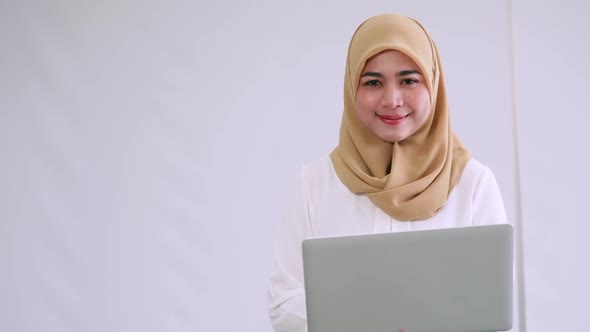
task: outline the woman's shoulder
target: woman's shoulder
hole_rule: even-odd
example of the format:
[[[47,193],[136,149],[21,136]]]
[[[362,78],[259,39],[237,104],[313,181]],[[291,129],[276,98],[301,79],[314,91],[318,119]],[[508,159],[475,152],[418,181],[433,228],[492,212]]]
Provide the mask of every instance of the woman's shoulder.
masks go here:
[[[320,158],[308,161],[301,166],[301,171],[302,175],[306,178],[315,178],[330,175],[333,169],[333,165],[330,156],[325,156]]]
[[[478,160],[472,157],[467,163],[461,175],[458,185],[468,185],[475,186],[483,180],[481,179],[490,178],[494,178],[493,172],[489,167]]]
[[[484,225],[508,222],[503,201],[502,195],[495,176],[489,167],[475,159],[471,159],[466,166],[458,184],[461,188],[457,192],[467,194],[471,202],[472,208],[472,225]]]
[[[335,171],[331,158],[328,156],[312,160],[305,163],[300,167],[300,180],[307,186],[319,187],[336,183],[340,183]],[[494,174],[490,168],[477,159],[472,157],[467,163],[463,170],[459,183],[460,185],[477,186],[482,180],[491,178],[495,180]]]
[[[341,191],[346,189],[336,174],[332,161],[329,155],[321,158],[308,161],[300,166],[299,171],[299,182],[302,190],[315,197],[316,197],[327,192]]]
[[[328,155],[320,158],[308,161],[300,166],[300,178],[304,185],[308,187],[322,187],[326,185],[331,182],[336,175],[333,166],[331,159]]]

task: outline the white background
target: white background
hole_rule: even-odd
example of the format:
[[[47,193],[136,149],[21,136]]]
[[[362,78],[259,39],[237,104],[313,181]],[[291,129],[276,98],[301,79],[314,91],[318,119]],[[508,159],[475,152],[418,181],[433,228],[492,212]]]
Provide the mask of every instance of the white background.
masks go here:
[[[590,6],[583,1],[467,1],[263,1],[73,1],[0,1],[0,331],[271,331],[266,311],[266,283],[270,268],[271,246],[278,216],[299,166],[329,153],[336,144],[340,122],[345,58],[350,37],[362,20],[383,12],[397,12],[417,17],[431,33],[439,46],[447,81],[454,129],[476,158],[493,169],[501,188],[509,217],[517,227],[523,261],[519,261],[520,311],[514,331],[576,331],[590,326],[586,313],[590,274],[586,190],[590,185],[588,150],[588,95],[590,67],[587,57]]]

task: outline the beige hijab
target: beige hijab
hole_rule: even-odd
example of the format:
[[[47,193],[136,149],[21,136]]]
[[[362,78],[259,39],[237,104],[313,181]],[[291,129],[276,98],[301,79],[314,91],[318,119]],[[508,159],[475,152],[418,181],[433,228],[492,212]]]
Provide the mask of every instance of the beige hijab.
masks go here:
[[[401,221],[424,220],[434,215],[442,208],[471,156],[452,132],[443,73],[438,51],[433,41],[420,23],[411,18],[394,14],[385,14],[370,18],[361,24],[353,36],[349,47],[345,74],[344,95],[344,109],[340,133],[339,144],[330,155],[337,175],[350,191],[357,194],[365,194],[382,210],[395,219]],[[359,80],[367,60],[373,56],[387,49],[394,49],[404,53],[416,62],[427,81],[431,99],[431,113],[423,126],[411,136],[400,142],[392,144],[381,140],[360,123],[355,112],[355,98]]]

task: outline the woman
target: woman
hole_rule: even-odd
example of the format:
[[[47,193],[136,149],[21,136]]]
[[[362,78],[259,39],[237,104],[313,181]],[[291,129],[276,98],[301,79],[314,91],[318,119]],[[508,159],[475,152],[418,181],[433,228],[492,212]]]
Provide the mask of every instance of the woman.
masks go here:
[[[293,332],[307,330],[301,250],[301,240],[313,236],[331,236],[421,230],[503,223],[507,220],[500,192],[494,176],[490,170],[473,158],[452,131],[442,66],[435,44],[420,23],[411,18],[394,14],[385,14],[370,18],[361,24],[352,38],[348,51],[344,87],[344,107],[339,143],[329,157],[309,164],[302,169],[297,187],[278,230],[275,255],[275,268],[270,280],[270,317],[276,332]]]

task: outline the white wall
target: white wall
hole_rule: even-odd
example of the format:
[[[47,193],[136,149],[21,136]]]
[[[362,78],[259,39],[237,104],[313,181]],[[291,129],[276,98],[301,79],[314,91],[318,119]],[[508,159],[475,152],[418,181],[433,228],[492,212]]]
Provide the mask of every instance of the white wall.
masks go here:
[[[587,125],[590,121],[587,98],[590,85],[590,66],[587,55],[590,50],[588,43],[590,4],[584,1],[538,1],[519,0],[514,3],[516,54],[516,66],[519,156],[521,170],[523,235],[526,297],[526,315],[527,331],[583,331],[590,325],[586,301],[590,296],[590,261],[587,257],[590,247],[588,237],[590,226],[586,211],[588,194],[586,189],[590,187],[590,161],[587,144],[590,137]]]
[[[588,69],[581,53],[567,53],[565,62],[537,36],[538,30],[555,35],[551,44],[581,50],[583,6],[569,10],[580,22],[554,19],[564,27],[543,25],[544,16],[528,17],[530,7],[541,15],[567,9],[533,5],[525,1],[514,2],[515,19],[518,134],[522,182],[518,182],[514,152],[508,2],[459,0],[451,1],[304,1],[293,3],[259,0],[251,5],[241,1],[211,2],[60,1],[0,3],[0,203],[0,294],[0,331],[271,331],[266,312],[266,287],[275,223],[297,169],[305,162],[326,155],[335,146],[341,116],[343,71],[348,40],[362,19],[388,10],[416,16],[431,31],[441,51],[450,95],[454,128],[476,158],[489,165],[497,176],[511,221],[519,222],[518,184],[522,184],[522,216],[524,223],[528,331],[543,331],[554,323],[550,301],[566,300],[573,313],[584,304],[571,294],[583,287],[579,261],[567,254],[588,249],[577,229],[586,226],[576,218],[585,185],[582,140],[585,113],[580,108],[584,76],[567,70]],[[577,326],[584,318],[560,312],[561,326]],[[552,188],[566,190],[570,196],[548,194]],[[553,111],[565,109],[570,116],[555,118]],[[545,101],[538,96],[568,96]],[[549,141],[543,133],[555,133]]]

